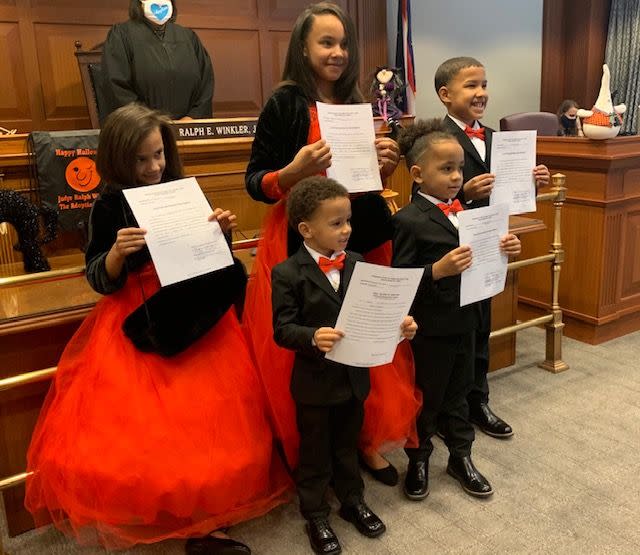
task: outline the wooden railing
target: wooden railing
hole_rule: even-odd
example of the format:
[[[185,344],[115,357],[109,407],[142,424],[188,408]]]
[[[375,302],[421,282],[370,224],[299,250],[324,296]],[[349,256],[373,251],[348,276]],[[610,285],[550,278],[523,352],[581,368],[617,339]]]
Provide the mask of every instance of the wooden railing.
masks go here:
[[[566,195],[566,176],[560,173],[552,175],[552,186],[550,192],[537,195],[536,202],[552,201],[554,206],[553,238],[549,254],[516,261],[508,265],[509,270],[514,270],[540,263],[550,263],[551,275],[551,298],[550,313],[546,315],[493,331],[490,335],[491,338],[498,337],[523,330],[534,326],[545,325],[546,332],[545,351],[545,359],[538,366],[555,374],[570,368],[562,359],[562,331],[564,327],[562,319],[562,312],[558,300],[560,269],[565,256],[561,236],[561,214]]]

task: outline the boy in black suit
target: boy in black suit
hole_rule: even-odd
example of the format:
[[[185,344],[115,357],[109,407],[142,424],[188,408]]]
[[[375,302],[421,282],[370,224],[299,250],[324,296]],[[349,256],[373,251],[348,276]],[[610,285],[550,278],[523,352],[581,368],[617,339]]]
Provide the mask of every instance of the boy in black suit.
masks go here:
[[[289,224],[300,233],[304,242],[297,252],[272,270],[272,293],[274,338],[277,344],[296,352],[290,388],[296,404],[298,429],[300,436],[299,465],[296,480],[302,514],[307,520],[307,530],[313,551],[327,555],[342,552],[339,542],[328,522],[329,506],[324,498],[331,480],[340,505],[340,516],[354,524],[359,532],[369,537],[377,537],[385,531],[385,525],[365,504],[363,498],[364,485],[360,475],[357,451],[357,443],[364,416],[364,401],[370,390],[369,369],[352,367],[326,360],[324,356],[344,334],[334,328],[355,263],[363,260],[359,254],[344,251],[351,233],[351,209],[348,191],[334,180],[322,177],[310,177],[301,181],[291,190],[287,202]],[[409,315],[402,324],[403,335],[409,339],[415,335],[416,325]]]
[[[485,69],[481,62],[471,57],[459,57],[447,60],[438,67],[435,76],[435,89],[440,99],[446,107],[448,114],[444,119],[445,128],[454,135],[464,150],[463,185],[457,197],[467,209],[488,205],[495,176],[489,172],[492,134],[493,130],[479,123],[488,103],[487,82]],[[494,413],[489,406],[489,388],[487,378],[489,359],[489,337],[491,325],[491,298],[479,304],[480,322],[476,334],[476,354],[474,364],[474,384],[468,396],[470,419],[484,432],[492,437],[505,438],[513,435],[512,427]],[[549,171],[545,165],[538,165],[533,170],[537,187],[548,185],[550,178]]]
[[[447,472],[459,481],[465,491],[473,496],[486,497],[493,493],[491,485],[472,463],[471,454],[474,431],[469,419],[467,395],[472,387],[475,334],[479,322],[478,303],[460,307],[460,274],[472,264],[472,254],[469,246],[459,245],[457,213],[464,208],[456,197],[462,184],[464,154],[454,135],[447,131],[442,121],[436,119],[417,122],[400,133],[399,144],[414,182],[412,201],[394,216],[393,267],[425,267],[425,273],[411,311],[420,329],[412,343],[416,372],[416,383],[423,393],[423,406],[417,420],[419,447],[405,449],[410,460],[404,486],[405,495],[412,500],[423,500],[428,494],[428,460],[433,448],[431,438],[441,424],[445,433],[445,441],[450,453]],[[500,241],[500,250],[513,256],[520,252],[520,242],[516,236],[507,233]]]

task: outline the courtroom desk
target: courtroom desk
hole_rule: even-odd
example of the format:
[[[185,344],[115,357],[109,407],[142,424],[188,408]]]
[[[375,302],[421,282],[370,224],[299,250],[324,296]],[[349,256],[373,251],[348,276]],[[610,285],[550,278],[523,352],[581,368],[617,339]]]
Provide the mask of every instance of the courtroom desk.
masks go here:
[[[559,300],[563,313],[564,333],[570,337],[593,344],[598,344],[640,329],[640,137],[632,136],[599,141],[580,138],[538,137],[537,144],[538,162],[548,166],[552,174],[560,172],[566,175],[567,194],[562,213],[562,238],[565,254],[560,275]],[[548,308],[550,301],[550,276],[548,267],[533,267],[523,274],[520,281],[520,317],[538,316]],[[547,253],[552,240],[553,226],[552,203],[540,203],[535,215],[547,224],[547,233],[523,238],[523,254],[528,257]]]

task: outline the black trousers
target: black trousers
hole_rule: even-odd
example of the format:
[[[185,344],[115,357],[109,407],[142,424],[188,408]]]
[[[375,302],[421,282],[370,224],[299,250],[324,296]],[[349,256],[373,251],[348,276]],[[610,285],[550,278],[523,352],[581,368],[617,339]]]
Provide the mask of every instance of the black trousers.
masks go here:
[[[328,517],[330,508],[326,500],[326,493],[332,478],[335,494],[342,505],[354,505],[362,500],[364,487],[359,468],[357,447],[364,416],[364,403],[353,396],[350,400],[339,404],[324,406],[316,406],[297,404],[297,424],[300,437],[299,464],[296,477],[296,482],[303,518]]]
[[[419,444],[418,448],[406,448],[405,452],[411,461],[427,460],[433,450],[431,439],[440,423],[445,434],[445,441],[451,455],[461,457],[470,455],[472,443],[475,437],[474,430],[469,421],[469,408],[467,402],[467,396],[472,386],[475,333],[473,331],[461,335],[438,337],[416,335],[411,344],[414,356],[416,373],[416,383],[423,393],[423,405],[417,420],[417,429]]]
[[[468,404],[471,412],[478,412],[481,404],[489,402],[489,387],[487,377],[489,365],[489,338],[491,326],[491,299],[487,299],[479,302],[480,318],[479,328],[476,330],[475,347],[474,374],[473,386],[467,397]]]

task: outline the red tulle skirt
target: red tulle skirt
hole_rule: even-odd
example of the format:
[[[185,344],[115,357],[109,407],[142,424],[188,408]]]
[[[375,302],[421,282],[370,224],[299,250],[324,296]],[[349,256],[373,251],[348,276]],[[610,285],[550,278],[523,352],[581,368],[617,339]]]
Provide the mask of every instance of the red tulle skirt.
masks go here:
[[[287,222],[284,201],[280,201],[271,209],[266,218],[248,286],[243,317],[243,328],[254,355],[268,400],[272,422],[277,436],[280,440],[290,466],[294,468],[297,464],[299,439],[296,425],[295,406],[289,388],[294,357],[294,352],[277,347],[273,339],[271,292],[271,269],[287,258]],[[367,453],[388,451],[415,440],[415,418],[421,405],[421,396],[414,383],[415,378],[412,352],[407,340],[398,346],[393,363],[371,369],[371,391],[365,403],[365,417],[360,439],[360,448]],[[390,241],[365,256],[367,261],[389,266],[391,259],[391,246]]]
[[[204,535],[213,530],[261,515],[288,498],[292,483],[274,447],[272,432],[268,424],[264,394],[233,308],[207,334],[179,355],[169,358],[138,351],[120,330],[124,318],[142,303],[139,281],[131,275],[122,291],[102,298],[67,345],[39,418],[28,453],[28,471],[35,473],[27,481],[25,504],[40,526],[51,522],[83,543],[100,543],[109,548],[123,548],[134,544]],[[151,263],[140,272],[146,295],[152,295],[160,286]]]

